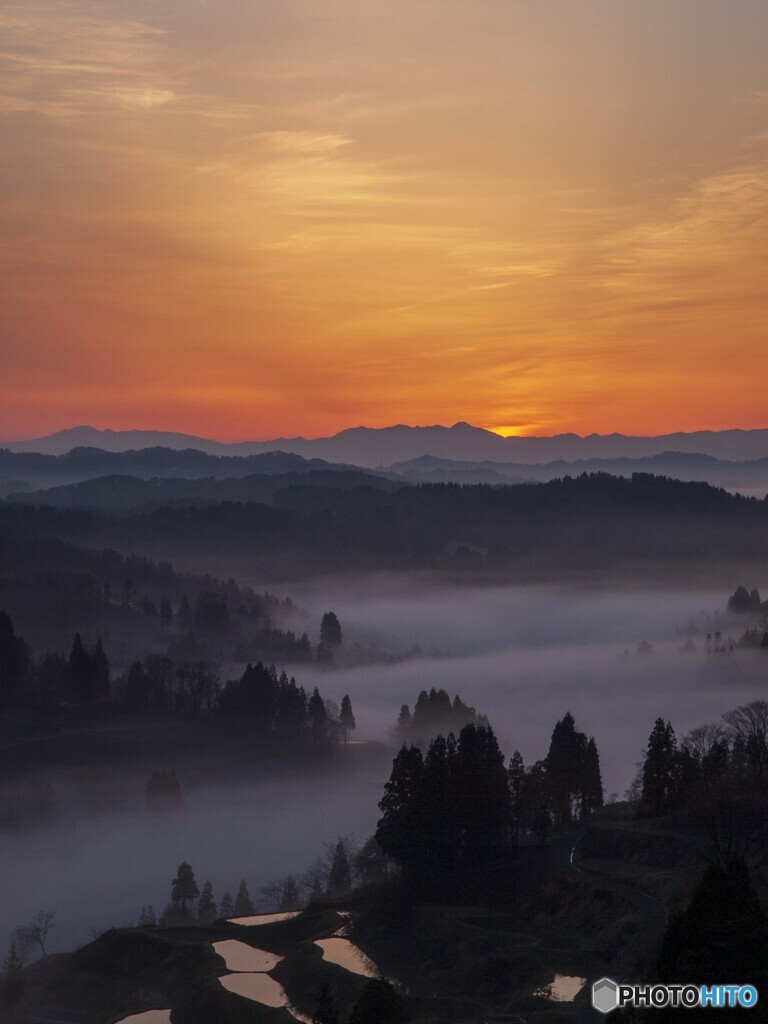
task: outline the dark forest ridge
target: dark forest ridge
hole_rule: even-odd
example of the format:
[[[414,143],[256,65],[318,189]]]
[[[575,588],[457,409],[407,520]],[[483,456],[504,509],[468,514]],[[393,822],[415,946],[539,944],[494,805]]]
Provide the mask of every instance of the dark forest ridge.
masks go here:
[[[283,452],[371,468],[430,455],[448,459],[471,461],[488,460],[529,464],[564,459],[647,457],[669,451],[708,455],[723,459],[754,459],[768,456],[768,429],[680,432],[652,437],[637,437],[618,434],[581,436],[569,433],[548,437],[505,437],[460,421],[449,428],[438,425],[419,427],[400,425],[383,428],[356,427],[344,430],[331,437],[308,439],[301,437],[227,443],[180,433],[146,430],[111,431],[82,426],[60,431],[46,437],[8,443],[3,446],[14,452],[38,452],[48,454],[63,454],[77,447],[97,447],[103,450],[117,452],[160,446],[177,450],[193,448],[214,455],[246,456],[279,450]]]

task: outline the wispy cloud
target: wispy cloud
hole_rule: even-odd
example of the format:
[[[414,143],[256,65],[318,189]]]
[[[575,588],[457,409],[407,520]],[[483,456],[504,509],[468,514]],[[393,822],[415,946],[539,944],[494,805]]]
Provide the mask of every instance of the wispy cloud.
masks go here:
[[[94,102],[148,109],[171,100],[174,92],[162,60],[164,31],[143,22],[110,18],[101,6],[83,0],[29,0],[25,4],[7,3],[0,9],[0,33],[4,41],[0,54],[0,109],[7,111],[33,111],[49,117],[64,118],[82,116],[93,110]]]

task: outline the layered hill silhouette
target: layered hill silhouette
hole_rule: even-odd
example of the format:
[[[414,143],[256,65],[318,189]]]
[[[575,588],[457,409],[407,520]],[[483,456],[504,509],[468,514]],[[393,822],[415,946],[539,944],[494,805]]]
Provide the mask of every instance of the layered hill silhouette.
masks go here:
[[[46,493],[51,504],[117,504],[120,487],[130,505],[148,501],[191,499],[214,500],[265,500],[261,495],[273,492],[281,484],[255,484],[254,478],[315,476],[314,485],[348,487],[357,475],[367,474],[370,486],[382,486],[375,481],[386,478],[402,484],[445,483],[506,485],[548,481],[595,471],[628,478],[635,473],[650,473],[685,481],[699,481],[762,497],[768,490],[768,459],[726,460],[696,453],[667,452],[645,457],[562,460],[531,464],[490,460],[457,460],[428,455],[394,463],[386,469],[369,470],[346,463],[335,463],[279,451],[244,456],[212,454],[197,450],[156,447],[136,451],[110,452],[95,448],[76,448],[62,455],[0,450],[0,497],[22,497],[36,491],[33,503],[44,503]],[[109,477],[109,482],[78,489],[77,485]],[[252,478],[249,486],[236,481]],[[154,485],[141,487],[140,483],[152,481]],[[196,481],[207,481],[206,486],[192,484]],[[128,477],[136,481],[136,485],[127,484]],[[284,485],[298,481],[285,479]],[[176,488],[168,481],[179,481]]]
[[[37,439],[9,442],[4,445],[10,451],[61,455],[81,446],[116,452],[159,447],[176,450],[193,449],[213,455],[248,456],[277,451],[369,468],[381,467],[427,455],[453,460],[515,462],[527,465],[558,460],[634,458],[644,458],[670,451],[693,454],[703,454],[722,459],[742,460],[768,457],[768,429],[682,432],[652,437],[637,437],[618,434],[581,436],[571,433],[547,437],[504,437],[461,421],[450,427],[437,425],[424,427],[400,425],[377,429],[360,426],[344,430],[331,437],[309,439],[298,437],[228,444],[185,434],[143,430],[113,431],[80,426]]]
[[[50,539],[133,552],[206,573],[235,560],[244,576],[284,581],[330,572],[382,570],[450,570],[521,581],[580,578],[697,579],[728,581],[751,576],[768,555],[768,501],[744,497],[701,483],[686,483],[648,474],[635,474],[629,479],[602,473],[569,477],[547,483],[500,487],[436,484],[413,487],[359,474],[340,487],[340,473],[302,474],[289,481],[276,476],[227,481],[196,481],[193,486],[263,488],[256,501],[241,493],[216,502],[201,496],[174,501],[159,500],[155,482],[102,480],[77,487],[94,488],[90,500],[66,501],[57,509],[41,495],[41,507],[7,501],[0,503],[0,530],[7,542],[30,531]],[[138,495],[138,500],[126,499],[123,487]]]

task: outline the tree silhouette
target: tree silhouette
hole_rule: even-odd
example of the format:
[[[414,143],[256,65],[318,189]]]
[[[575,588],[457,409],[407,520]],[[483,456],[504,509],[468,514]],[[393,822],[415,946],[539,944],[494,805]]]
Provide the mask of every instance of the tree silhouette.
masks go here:
[[[224,919],[228,919],[235,916],[234,904],[230,893],[225,892],[222,897],[220,905],[220,916]]]
[[[342,698],[340,716],[340,722],[345,743],[348,743],[348,734],[356,728],[356,723],[352,708],[351,701],[347,694]]]
[[[213,897],[212,886],[209,880],[204,883],[197,907],[197,920],[198,924],[205,925],[211,924],[217,919],[218,913],[216,903]]]
[[[340,623],[338,618],[334,612],[326,612],[322,617],[320,629],[320,642],[331,648],[342,646],[342,632]]]
[[[339,839],[335,848],[328,879],[328,896],[337,897],[348,893],[351,888],[351,865],[343,841]]]
[[[677,747],[675,734],[670,723],[658,717],[648,740],[642,772],[641,805],[644,813],[651,815],[661,815],[669,809],[676,795],[677,789]]]
[[[594,738],[589,738],[584,753],[581,769],[580,792],[580,819],[587,819],[589,815],[603,806],[604,798],[600,767],[599,756]]]
[[[316,744],[323,743],[327,738],[327,713],[324,701],[320,695],[316,686],[312,694],[309,699],[307,711],[311,737]]]
[[[237,895],[234,904],[234,916],[238,917],[254,915],[255,911],[254,906],[250,898],[248,888],[245,880],[241,880]]]
[[[182,914],[186,914],[186,904],[198,898],[199,892],[191,866],[184,861],[178,868],[177,876],[172,882],[171,902],[174,908],[178,909]]]
[[[285,879],[281,898],[278,908],[280,912],[293,912],[301,909],[301,902],[294,877],[290,875]]]
[[[418,855],[421,845],[421,834],[419,826],[419,802],[424,771],[424,761],[420,750],[416,746],[407,747],[403,746],[394,759],[391,776],[384,788],[384,795],[378,806],[384,814],[377,824],[376,838],[383,851],[400,864],[405,875],[418,864]]]
[[[103,648],[101,639],[99,638],[94,649],[91,659],[92,690],[94,699],[104,699],[109,697],[110,693],[110,669],[108,660]]]
[[[73,697],[82,704],[93,699],[94,693],[92,661],[84,646],[79,631],[74,638],[69,659],[69,667],[70,685]]]
[[[39,911],[33,918],[30,931],[40,949],[42,956],[46,956],[45,944],[47,940],[48,933],[53,926],[54,913],[50,911]]]

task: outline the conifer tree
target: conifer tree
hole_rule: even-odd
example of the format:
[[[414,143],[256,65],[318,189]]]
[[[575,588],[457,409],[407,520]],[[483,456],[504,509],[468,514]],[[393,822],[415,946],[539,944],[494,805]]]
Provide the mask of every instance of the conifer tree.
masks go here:
[[[234,904],[231,895],[227,892],[225,892],[222,897],[220,907],[220,916],[224,919],[228,919],[235,916]]]
[[[348,736],[349,732],[355,730],[356,726],[355,718],[353,712],[350,697],[346,695],[342,698],[340,714],[340,722],[345,744],[348,742]]]
[[[649,738],[642,770],[642,780],[641,803],[644,813],[652,815],[663,815],[670,807],[676,794],[677,784],[677,749],[675,733],[670,723],[658,717]]]
[[[251,900],[246,882],[242,879],[234,903],[234,916],[238,917],[254,915],[255,911],[254,906]]]
[[[378,806],[383,814],[377,825],[376,838],[383,851],[400,864],[405,875],[415,867],[421,843],[421,838],[418,826],[419,813],[418,808],[424,769],[423,756],[416,746],[407,747],[403,746],[394,759],[391,776],[384,788],[384,795]]]
[[[212,886],[211,881],[205,881],[197,907],[197,920],[198,924],[205,925],[211,924],[217,919],[218,913],[216,903],[213,897]]]
[[[343,842],[340,838],[335,848],[328,879],[328,895],[334,897],[343,896],[351,890],[351,868],[348,855]]]
[[[580,817],[585,820],[590,814],[602,807],[604,801],[599,756],[594,738],[590,738],[585,749],[580,782]]]
[[[199,892],[191,866],[184,861],[178,868],[177,876],[172,882],[171,905],[185,915],[188,902],[192,902],[198,898]]]
[[[293,912],[301,909],[301,903],[294,877],[290,875],[284,880],[282,895],[278,909],[280,912]]]
[[[339,620],[335,613],[328,612],[323,615],[320,630],[320,642],[331,648],[342,646],[342,632]]]

